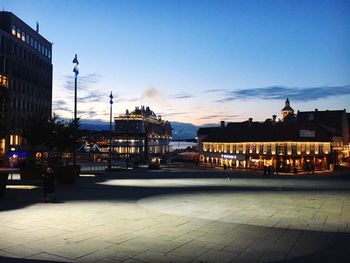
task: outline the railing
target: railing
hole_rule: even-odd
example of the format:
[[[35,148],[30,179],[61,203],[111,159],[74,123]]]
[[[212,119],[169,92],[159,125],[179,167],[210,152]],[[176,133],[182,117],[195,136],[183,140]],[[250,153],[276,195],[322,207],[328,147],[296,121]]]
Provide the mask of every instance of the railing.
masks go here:
[[[89,163],[79,163],[81,166],[81,172],[105,172],[108,167],[108,162],[91,162]],[[126,168],[128,167],[127,163],[123,162],[112,162],[111,168],[114,169],[121,169]]]

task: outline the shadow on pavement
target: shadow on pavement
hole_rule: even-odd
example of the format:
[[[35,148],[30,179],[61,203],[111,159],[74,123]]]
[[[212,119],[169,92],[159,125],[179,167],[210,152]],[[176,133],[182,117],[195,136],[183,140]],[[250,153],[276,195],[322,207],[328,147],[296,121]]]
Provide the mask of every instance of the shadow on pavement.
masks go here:
[[[117,173],[107,174],[95,177],[82,177],[73,185],[57,185],[56,194],[58,199],[57,202],[52,204],[59,207],[61,203],[79,201],[105,201],[117,200],[136,201],[142,198],[163,194],[219,192],[246,192],[253,191],[257,192],[262,191],[270,192],[291,191],[299,192],[346,191],[350,191],[349,182],[339,178],[308,178],[293,176],[295,177],[277,177],[267,178],[260,175],[254,175],[230,174],[231,180],[227,180],[228,173],[224,172],[206,172],[202,173],[198,172],[189,173],[185,172],[152,172],[140,169],[139,171]],[[350,233],[337,233],[327,232],[328,237],[325,246],[316,251],[311,253],[306,252],[302,248],[292,247],[289,254],[290,258],[283,261],[274,261],[277,262],[350,262],[350,252],[349,248],[350,240]],[[40,203],[43,195],[41,188],[27,189],[12,189],[7,189],[6,197],[0,201],[0,211],[18,209],[35,204]],[[152,182],[147,185],[131,185],[116,184],[112,183],[129,179],[141,179],[145,181],[149,179],[209,179],[205,182],[210,182],[210,179],[219,179],[223,179],[219,185],[211,184],[168,185],[164,184],[157,185]],[[48,261],[0,257],[0,262],[48,262]],[[248,179],[244,181],[245,185],[235,184],[235,179],[242,179],[240,178]],[[253,179],[260,179],[259,184],[253,184]],[[110,184],[104,184],[111,180],[116,180]],[[305,182],[307,180],[311,180],[305,184],[300,184],[301,181]],[[303,252],[298,254],[298,249]],[[338,184],[332,184],[335,180]],[[31,182],[23,182],[24,185]],[[318,184],[314,182],[322,182],[322,184]],[[312,233],[317,231],[306,231]],[[248,185],[251,181],[252,185]]]
[[[313,177],[283,176],[263,177],[262,175],[254,174],[231,173],[226,171],[198,172],[187,172],[181,171],[175,172],[159,171],[149,171],[145,169],[139,169],[132,171],[108,173],[94,177],[80,177],[75,184],[69,185],[56,184],[56,195],[58,199],[56,203],[73,201],[110,200],[135,200],[151,196],[163,194],[190,193],[217,192],[271,192],[292,191],[299,192],[350,191],[350,182],[342,178],[322,177]],[[40,185],[41,181],[9,181],[9,184],[15,184],[34,185],[39,187],[32,189],[7,189],[5,198],[0,199],[0,211],[3,211],[21,208],[42,202],[43,192]],[[185,179],[204,179],[209,182],[213,179],[222,179],[218,185],[214,183],[193,185],[193,183],[177,185],[167,184],[158,185],[152,182],[148,185],[137,184],[139,179],[146,181],[151,180],[164,179],[182,179],[187,182]],[[124,182],[125,180],[135,180],[135,185],[131,182],[126,185],[120,184],[106,184],[112,180],[115,182]],[[241,182],[244,178],[244,184],[236,184],[236,182]],[[227,180],[229,176],[231,180]]]
[[[38,263],[49,262],[53,262],[57,263],[58,261],[54,261],[40,260],[28,259],[20,258],[16,258],[6,257],[0,256],[0,263]],[[64,261],[59,261],[59,262],[64,263]],[[68,260],[67,263],[69,262]]]

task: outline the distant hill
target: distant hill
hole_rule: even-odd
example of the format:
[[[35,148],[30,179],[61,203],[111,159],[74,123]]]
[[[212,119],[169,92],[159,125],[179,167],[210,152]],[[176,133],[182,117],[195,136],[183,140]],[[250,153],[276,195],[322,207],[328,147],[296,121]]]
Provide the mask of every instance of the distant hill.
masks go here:
[[[105,130],[109,130],[109,122],[106,122],[102,120],[89,120],[81,119],[80,122],[80,129],[93,130],[100,131]],[[113,125],[114,127],[114,122]]]
[[[197,130],[201,127],[216,126],[218,125],[216,124],[209,124],[201,126],[197,126],[193,124],[189,123],[185,123],[173,121],[171,121],[173,137],[173,140],[183,140],[192,139],[196,137]],[[108,122],[101,120],[89,120],[81,119],[81,123],[80,128],[83,129],[100,131],[105,130],[109,131],[109,122]],[[113,122],[113,126],[114,128],[114,124]]]
[[[184,123],[172,121],[171,124],[173,129],[172,132],[173,136],[173,140],[183,140],[195,138],[197,136],[196,134],[199,127],[193,124],[189,123]]]

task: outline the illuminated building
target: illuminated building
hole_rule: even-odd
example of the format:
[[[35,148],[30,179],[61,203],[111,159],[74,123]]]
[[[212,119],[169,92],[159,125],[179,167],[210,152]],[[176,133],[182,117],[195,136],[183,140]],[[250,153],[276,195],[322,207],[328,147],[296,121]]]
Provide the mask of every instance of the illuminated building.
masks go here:
[[[291,108],[289,99],[287,98],[285,102],[285,106],[281,111],[281,120],[285,120],[287,118],[293,118],[294,116],[294,110]]]
[[[296,118],[298,123],[311,123],[316,124],[320,126],[327,131],[331,135],[333,152],[336,156],[335,160],[339,163],[344,160],[349,160],[350,155],[349,150],[350,146],[349,142],[350,130],[349,126],[350,124],[346,110],[332,110],[320,111],[316,108],[315,111],[307,111],[303,112],[298,110]]]
[[[296,123],[273,123],[243,122],[230,125],[207,137],[202,142],[202,146],[200,149],[200,161],[204,164],[237,168],[260,169],[264,166],[271,166],[281,171],[291,171],[295,168],[301,170],[306,166],[313,167],[318,170],[327,170],[330,159],[331,148],[332,142],[328,133],[318,126],[310,124],[304,125],[300,125]]]
[[[161,116],[157,116],[149,107],[142,106],[141,108],[136,107],[134,111],[130,112],[126,109],[126,113],[114,118],[115,124],[115,132],[113,136],[113,149],[114,153],[121,157],[128,157],[135,156],[148,158],[148,154],[153,156],[156,155],[162,155],[170,151],[169,144],[172,138],[171,125],[169,121],[162,120]]]
[[[31,119],[44,118],[51,116],[52,92],[52,44],[39,34],[39,26],[34,30],[12,13],[3,11],[0,14],[0,155],[3,155],[11,149],[20,152],[25,143],[23,137]]]
[[[200,163],[217,166],[223,166],[237,168],[260,169],[264,166],[270,166],[285,171],[290,171],[295,168],[299,170],[309,166],[319,170],[327,170],[331,165],[338,165],[342,162],[350,161],[350,146],[349,141],[350,131],[349,127],[350,121],[350,115],[344,110],[309,111],[305,112],[298,111],[296,115],[290,105],[289,99],[286,99],[285,106],[281,111],[281,120],[277,121],[274,114],[272,119],[268,119],[263,123],[257,122],[253,122],[251,118],[247,121],[243,122],[228,123],[227,126],[221,124],[221,127],[202,128],[197,131],[200,157]]]

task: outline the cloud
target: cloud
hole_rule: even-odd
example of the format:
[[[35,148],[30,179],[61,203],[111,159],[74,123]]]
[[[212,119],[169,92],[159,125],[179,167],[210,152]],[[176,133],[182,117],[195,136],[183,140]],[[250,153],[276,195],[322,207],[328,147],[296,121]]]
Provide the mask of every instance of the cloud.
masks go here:
[[[201,119],[199,120],[214,119],[230,119],[239,117],[241,115],[228,115],[222,114],[219,114],[215,115],[210,115],[204,116],[198,119]]]
[[[79,111],[78,109],[78,113],[79,117],[84,118],[89,118],[96,117],[96,115],[99,115],[97,111],[93,110],[89,109],[91,110],[83,110]]]
[[[85,95],[81,96],[78,96],[78,102],[83,103],[99,102],[103,102],[104,100],[107,102],[109,102],[109,97],[105,94],[99,93],[101,92],[91,91],[87,91]]]
[[[91,74],[82,75],[78,75],[77,86],[79,91],[80,90],[89,90],[93,85],[97,84],[100,80],[100,75],[95,73],[91,73]],[[67,76],[64,76],[64,82],[63,86],[66,90],[70,91],[74,91],[75,85],[74,77],[69,75],[65,75]]]
[[[139,101],[139,98],[118,98],[117,101],[120,102],[134,102]]]
[[[220,93],[226,91],[225,89],[208,89],[210,90],[206,90],[203,92],[208,93]]]
[[[237,90],[227,93],[227,97],[216,101],[218,102],[226,102],[236,100],[250,100],[254,99],[273,100],[279,100],[288,98],[294,101],[304,102],[331,97],[347,95],[350,95],[350,85],[343,86],[335,86],[313,87],[303,88],[305,87],[293,87],[275,86],[258,88],[248,89],[243,89]]]
[[[151,88],[146,89],[143,93],[141,97],[141,100],[153,98],[162,96],[160,95],[162,94],[158,91],[159,90],[153,87],[149,87]]]
[[[52,107],[54,112],[59,111],[68,111],[66,112],[72,111],[72,109],[68,107],[67,103],[63,100],[55,100],[57,101],[53,101],[53,103]]]
[[[174,99],[186,99],[194,97],[193,95],[183,92],[176,94],[171,97]]]
[[[167,113],[160,113],[158,114],[165,117],[176,116],[183,116],[188,114],[188,112],[171,112]]]

